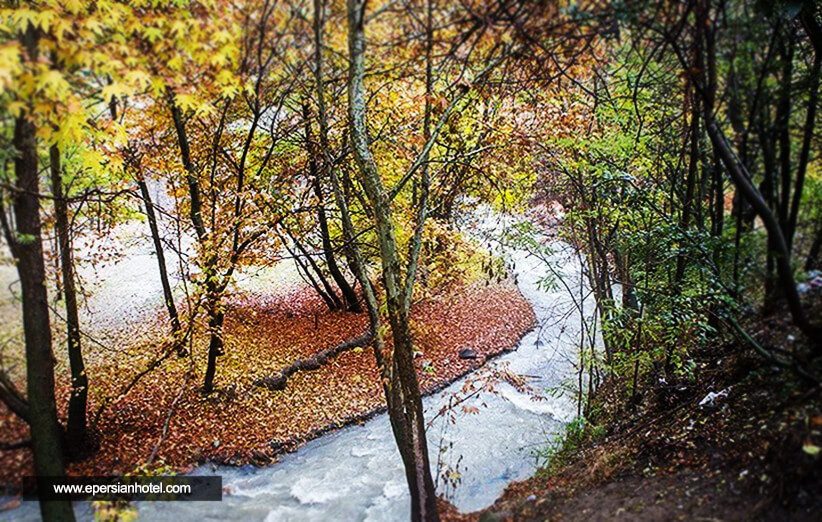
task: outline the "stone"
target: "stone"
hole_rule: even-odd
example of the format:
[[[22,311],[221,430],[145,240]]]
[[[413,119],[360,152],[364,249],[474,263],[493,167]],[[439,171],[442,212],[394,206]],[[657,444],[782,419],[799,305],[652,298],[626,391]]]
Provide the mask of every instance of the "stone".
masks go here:
[[[478,355],[476,351],[470,348],[466,348],[461,350],[460,349],[459,354],[458,354],[460,358],[465,360],[470,359],[477,359]]]

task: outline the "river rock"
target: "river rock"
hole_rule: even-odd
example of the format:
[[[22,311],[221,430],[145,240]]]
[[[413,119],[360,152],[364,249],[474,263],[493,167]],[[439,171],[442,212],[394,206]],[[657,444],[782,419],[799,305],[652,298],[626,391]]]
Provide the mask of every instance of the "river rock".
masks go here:
[[[466,348],[461,350],[460,349],[459,354],[458,354],[460,358],[465,360],[472,359],[477,359],[478,355],[476,351],[470,348]]]
[[[251,475],[256,471],[257,467],[253,465],[249,464],[246,464],[239,467],[239,473],[246,476]]]

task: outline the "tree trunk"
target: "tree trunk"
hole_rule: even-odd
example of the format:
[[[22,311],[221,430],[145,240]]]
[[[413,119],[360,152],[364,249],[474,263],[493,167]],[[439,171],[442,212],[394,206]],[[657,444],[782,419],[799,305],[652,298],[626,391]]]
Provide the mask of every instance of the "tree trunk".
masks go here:
[[[793,235],[788,229],[789,209],[791,198],[791,138],[790,134],[792,73],[793,69],[793,38],[789,35],[784,35],[782,45],[782,58],[783,62],[781,84],[781,90],[777,107],[777,114],[775,124],[778,146],[779,170],[780,182],[779,186],[778,213],[779,221],[786,239]]]
[[[711,208],[710,212],[711,218],[711,226],[710,231],[711,235],[714,239],[714,245],[711,258],[715,269],[715,277],[721,280],[723,277],[723,264],[722,262],[724,241],[722,241],[725,215],[724,200],[724,182],[722,174],[723,171],[720,159],[713,153],[712,162],[710,166],[711,174]],[[708,324],[718,332],[720,332],[722,327],[722,323],[718,314],[716,305],[712,305],[710,309],[708,320]]]
[[[822,248],[822,224],[819,224],[811,247],[804,266],[805,271],[809,271],[822,268],[822,263],[820,263],[819,255]]]
[[[331,310],[337,310],[343,308],[343,303],[336,294],[319,266],[312,256],[306,249],[288,229],[284,227],[288,235],[291,239],[294,245],[300,252],[314,272],[322,285],[326,295],[330,298],[331,302],[330,306]],[[307,267],[303,269],[308,273]]]
[[[206,372],[204,379],[203,392],[207,394],[213,390],[213,382],[216,371],[216,360],[223,352],[222,326],[224,318],[220,305],[220,295],[222,291],[217,282],[216,255],[211,255],[206,261],[202,271],[205,281],[209,320],[208,321],[210,336]],[[167,97],[178,140],[182,161],[185,169],[190,198],[190,218],[198,240],[202,247],[208,236],[202,216],[202,201],[199,182],[196,175],[182,113],[169,92]],[[232,250],[236,254],[236,237],[235,246]]]
[[[718,239],[722,238],[724,227],[725,210],[724,203],[725,199],[723,173],[721,161],[716,155],[714,155],[712,167],[712,189],[713,197],[712,202],[711,235]],[[718,271],[721,270],[722,241],[717,241],[713,254],[713,259]]]
[[[334,310],[338,308],[339,301],[335,302],[323,289],[321,286],[311,274],[308,266],[301,260],[299,255],[290,248],[284,238],[281,236],[283,244],[289,254],[294,260],[299,274],[303,280],[311,285],[317,293],[323,300],[330,310]]]
[[[736,159],[715,122],[711,120],[707,126],[712,143],[740,193],[752,206],[764,223],[767,232],[769,243],[775,251],[776,271],[789,307],[794,324],[802,330],[815,345],[818,353],[822,348],[822,336],[819,328],[811,325],[803,308],[797,291],[792,269],[790,251],[777,219],[770,210],[762,197],[753,185],[743,167]]]
[[[409,325],[409,302],[401,280],[401,269],[394,226],[387,193],[382,184],[368,141],[364,80],[364,62],[365,40],[364,36],[365,2],[357,0],[348,0],[349,60],[348,107],[351,142],[361,181],[373,210],[378,238],[389,321],[392,329],[393,349],[392,365],[394,378],[390,385],[389,411],[398,447],[403,458],[411,499],[411,520],[438,520],[434,483],[431,477],[420,390],[413,362],[412,347]]]
[[[192,159],[184,121],[182,113],[169,93],[169,100],[170,110],[176,133],[183,163],[186,173],[186,178],[189,190],[191,200],[190,207],[190,218],[196,234],[200,242],[207,236],[202,216],[202,201],[199,184]]]
[[[362,311],[357,295],[352,286],[350,285],[340,269],[336,259],[330,238],[327,215],[325,211],[321,185],[318,178],[314,184],[314,189],[318,199],[318,218],[324,257],[330,274],[341,293],[345,302],[345,308],[349,311],[358,313]]]
[[[314,71],[317,96],[321,151],[326,171],[329,177],[335,202],[340,212],[344,240],[346,245],[345,250],[351,269],[361,286],[371,329],[374,336],[373,348],[385,395],[389,397],[390,372],[384,359],[384,342],[375,292],[367,273],[363,259],[356,241],[357,234],[351,217],[341,181],[337,175],[328,138],[328,123],[325,107],[324,66],[323,56],[324,0],[313,0],[314,14],[313,26],[315,42],[315,64]]]
[[[424,228],[427,217],[427,210],[430,188],[429,160],[431,139],[433,84],[433,66],[432,62],[433,42],[432,0],[426,0],[426,59],[424,116],[423,127],[423,140],[424,146],[421,157],[421,176],[418,188],[419,196],[414,198],[417,206],[416,226],[413,237],[408,247],[409,251],[404,293],[406,312],[410,309],[418,264],[421,251]]]
[[[760,124],[759,138],[763,162],[763,179],[758,190],[768,208],[778,221],[783,234],[781,214],[779,203],[778,179],[776,179],[777,164],[776,141],[771,138],[769,131],[765,129],[765,124]],[[768,314],[773,313],[777,308],[778,303],[781,299],[779,279],[776,269],[777,246],[773,243],[773,239],[769,234],[766,246],[766,266],[764,287],[765,291],[765,297],[763,303],[763,313]],[[763,110],[763,120],[766,116]]]
[[[811,100],[815,101],[818,96],[818,87],[820,71],[820,63],[822,60],[822,27],[817,21],[813,9],[805,8],[800,14],[800,18],[803,26],[814,48],[814,59],[812,85],[816,87],[811,92]],[[818,268],[822,268],[822,264],[819,259],[819,254],[822,247],[822,223],[817,228],[816,234],[804,267],[806,271]],[[802,193],[797,193],[795,197],[794,205],[797,207],[794,212],[792,208],[792,214],[798,214],[798,200]],[[813,107],[809,106],[809,112],[815,108],[815,102]],[[813,115],[809,114],[808,117],[812,121]],[[806,140],[809,141],[810,137],[806,134]],[[804,164],[800,159],[800,167]],[[802,155],[805,154],[803,142],[803,150]],[[808,128],[806,124],[806,133]]]
[[[614,263],[622,290],[622,298],[621,303],[622,309],[632,317],[636,317],[639,307],[634,284],[631,273],[631,259],[630,252],[621,253],[622,248],[617,248],[612,251],[614,259]]]
[[[334,170],[327,138],[327,122],[325,117],[322,49],[323,45],[323,0],[314,0],[315,64],[315,72],[320,120],[320,131],[324,162],[329,166],[329,174],[336,204],[340,210],[344,237],[347,244],[351,266],[363,290],[371,331],[374,337],[373,350],[388,408],[390,423],[405,469],[414,469],[414,461],[408,449],[410,447],[403,419],[402,398],[400,394],[401,388],[396,385],[394,365],[389,368],[385,355],[385,345],[378,303],[373,286],[368,277],[363,259],[355,240],[356,236],[354,225],[349,212],[344,188]],[[419,518],[419,508],[412,505],[412,517]],[[411,484],[410,491],[415,487]],[[415,500],[420,495],[414,495]],[[412,479],[409,484],[416,482]]]
[[[306,143],[309,155],[309,167],[312,179],[312,186],[317,202],[317,216],[319,225],[323,251],[323,256],[330,274],[341,293],[345,302],[345,308],[350,311],[357,312],[362,312],[356,293],[346,279],[339,267],[331,242],[327,216],[322,188],[323,171],[329,167],[323,159],[322,164],[322,170],[319,165],[317,149],[312,137],[307,103],[304,103],[304,111]]]
[[[38,159],[36,144],[36,129],[34,124],[24,116],[16,119],[13,142],[18,155],[14,159],[17,191],[14,198],[14,212],[16,228],[15,249],[17,256],[17,268],[21,285],[26,359],[27,391],[29,403],[29,420],[34,458],[34,469],[37,476],[50,477],[64,477],[62,438],[62,430],[57,418],[55,399],[54,366],[55,362],[53,354],[42,247],[39,194]],[[70,502],[40,502],[41,515],[45,521],[60,520],[74,521],[74,514]],[[33,26],[29,25],[24,38],[29,47],[36,49],[37,44]]]
[[[208,394],[213,391],[213,384],[216,371],[216,359],[223,354],[223,349],[224,343],[222,334],[222,330],[224,319],[224,313],[221,306],[219,298],[211,289],[209,296],[209,319],[208,323],[210,335],[206,373],[204,380],[203,393]]]
[[[682,244],[690,226],[690,222],[694,204],[694,194],[698,172],[699,156],[699,103],[697,98],[693,95],[691,116],[690,135],[689,166],[686,181],[686,192],[683,204],[679,227],[683,237],[680,241],[680,250],[678,255],[674,280],[675,291],[679,293],[682,286],[688,259]],[[697,59],[695,67],[700,67],[701,59]],[[699,47],[697,51],[701,54]],[[697,205],[701,204],[700,200]]]
[[[63,189],[60,156],[60,150],[53,144],[50,148],[50,171],[55,213],[55,224],[59,246],[61,271],[66,311],[68,353],[71,377],[71,393],[69,403],[66,436],[67,448],[71,457],[81,454],[86,443],[88,379],[86,374],[81,347],[80,330],[74,274],[74,268],[69,226],[68,204]]]
[[[180,348],[182,344],[179,338],[181,330],[181,326],[172,291],[168,275],[163,246],[159,233],[158,223],[149,191],[144,178],[139,174],[138,184],[144,205],[154,247],[156,252],[161,282],[163,288],[164,298],[170,321],[175,344]]]
[[[789,248],[792,247],[804,185],[805,176],[810,158],[810,150],[815,128],[816,107],[818,103],[820,67],[822,63],[822,56],[817,50],[815,54],[809,80],[810,86],[808,104],[803,132],[803,139],[798,163],[793,196],[788,221],[788,230],[789,234],[787,238]]]
[[[8,409],[27,423],[29,423],[29,405],[27,400],[20,392],[6,373],[0,368],[0,399]]]
[[[614,301],[607,256],[600,246],[601,242],[598,235],[601,226],[591,218],[587,218],[585,222],[586,228],[586,236],[588,240],[588,250],[589,280],[595,299],[600,318],[601,324],[609,324],[612,320]],[[614,335],[604,335],[603,340],[606,356],[606,365],[612,366],[614,355],[622,344]],[[592,208],[595,203],[591,203]]]

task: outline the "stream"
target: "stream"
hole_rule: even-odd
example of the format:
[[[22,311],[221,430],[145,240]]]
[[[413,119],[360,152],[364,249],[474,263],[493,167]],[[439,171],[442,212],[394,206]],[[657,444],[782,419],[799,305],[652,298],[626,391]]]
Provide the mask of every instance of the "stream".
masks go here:
[[[517,349],[491,361],[486,367],[458,380],[441,391],[423,399],[427,419],[434,419],[427,432],[433,473],[438,477],[437,489],[464,513],[490,506],[509,483],[526,478],[536,471],[539,450],[544,452],[550,443],[577,414],[573,390],[577,378],[575,369],[583,317],[591,317],[594,307],[593,298],[581,299],[588,286],[581,276],[579,260],[570,246],[555,241],[549,261],[564,282],[546,290],[542,281],[548,272],[544,262],[522,250],[509,250],[509,266],[513,265],[520,290],[532,305],[538,325],[521,339]],[[320,521],[330,520],[407,521],[410,505],[403,469],[386,414],[381,414],[361,425],[353,425],[318,438],[266,468],[205,465],[193,470],[192,475],[223,475],[223,502],[138,502],[140,520],[153,521]],[[541,395],[521,391],[503,380],[494,384],[494,392],[471,397],[454,409],[454,418],[436,415],[454,394],[459,394],[466,379],[478,377],[492,368],[506,368],[526,378],[528,385]],[[0,514],[0,518],[11,516],[12,520],[37,520],[40,514],[35,502],[27,502],[20,508]],[[88,503],[74,505],[80,521],[92,518]],[[574,301],[584,303],[582,314]]]
[[[508,484],[534,474],[537,463],[536,452],[547,448],[552,440],[577,413],[572,393],[556,394],[546,393],[574,381],[581,320],[568,289],[561,284],[554,290],[544,291],[539,283],[546,275],[545,263],[523,251],[515,251],[511,257],[520,290],[533,306],[539,325],[521,339],[517,349],[492,361],[489,365],[507,365],[512,372],[525,376],[531,388],[542,392],[543,400],[535,400],[530,393],[522,393],[505,381],[495,386],[497,393],[485,393],[467,400],[460,406],[475,407],[479,413],[466,413],[458,406],[454,423],[441,415],[427,431],[432,468],[440,460],[451,470],[459,473],[459,484],[448,488],[441,479],[437,486],[461,512],[471,512],[492,504]],[[370,521],[407,520],[410,506],[403,469],[386,414],[382,414],[363,424],[320,437],[267,468],[204,466],[193,472],[198,475],[222,475],[227,493],[221,502],[142,503],[138,509],[143,520],[207,521],[244,520],[289,521],[360,520]],[[579,262],[569,245],[555,243],[551,261],[573,292],[584,291]],[[459,393],[468,375],[423,400],[427,419],[436,416],[452,395]],[[593,311],[593,303],[589,298],[586,309]]]

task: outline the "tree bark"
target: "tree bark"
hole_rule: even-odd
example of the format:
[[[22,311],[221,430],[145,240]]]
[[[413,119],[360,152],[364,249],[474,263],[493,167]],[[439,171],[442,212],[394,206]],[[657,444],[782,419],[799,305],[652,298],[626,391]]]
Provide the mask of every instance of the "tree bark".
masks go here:
[[[305,282],[309,283],[326,304],[330,311],[338,308],[339,301],[335,302],[323,289],[311,273],[308,266],[300,259],[300,255],[295,252],[289,247],[287,242],[284,237],[281,236],[283,244],[290,256],[294,259],[298,272]]]
[[[401,280],[402,273],[388,195],[382,184],[368,141],[364,80],[364,63],[365,41],[364,35],[365,1],[348,0],[349,58],[348,108],[351,142],[362,185],[373,209],[379,245],[387,307],[393,342],[392,373],[388,403],[396,440],[403,460],[411,497],[411,520],[438,520],[434,483],[431,476],[420,391],[415,368],[413,364],[412,343],[409,326],[409,301]]]
[[[692,102],[690,129],[690,142],[688,174],[686,180],[686,192],[679,225],[680,233],[684,236],[688,231],[694,204],[694,196],[699,160],[699,101],[695,95]],[[680,251],[678,255],[674,280],[674,286],[678,294],[683,283],[688,257],[680,245]],[[695,67],[700,67],[702,59],[697,59]],[[701,47],[696,50],[701,54]],[[695,204],[700,205],[701,201]]]
[[[707,127],[711,141],[735,185],[742,195],[752,206],[764,224],[770,241],[776,253],[776,269],[794,324],[814,342],[817,352],[822,351],[822,340],[820,336],[820,329],[811,325],[803,308],[796,287],[791,264],[791,257],[786,240],[779,223],[760,194],[750,181],[749,177],[735,157],[724,137],[714,121],[709,121]]]
[[[209,304],[208,308],[209,318],[208,322],[210,337],[206,373],[204,379],[203,393],[208,394],[213,391],[213,384],[216,371],[216,363],[217,357],[223,355],[224,339],[223,341],[222,331],[224,320],[224,313],[221,306],[219,294],[212,290],[209,294]]]
[[[324,67],[323,52],[324,0],[314,0],[314,21],[313,25],[315,42],[315,64],[314,71],[317,96],[320,151],[320,156],[322,160],[322,174],[330,179],[335,199],[341,214],[341,221],[345,222],[342,216],[344,212],[340,205],[346,204],[338,199],[338,184],[336,179],[335,164],[328,137],[328,122],[325,101]],[[348,303],[350,311],[357,312],[361,311],[360,303],[353,288],[349,284],[350,290],[350,296],[347,289],[341,289]],[[354,237],[346,238],[344,250],[346,256],[349,261],[349,266],[356,275],[356,271],[350,262],[354,259],[353,248],[349,243]],[[345,223],[342,228],[345,232]],[[342,280],[347,282],[343,276]]]
[[[51,145],[50,150],[50,166],[52,193],[54,198],[55,222],[60,254],[60,264],[66,312],[67,342],[71,379],[71,393],[69,402],[66,441],[70,456],[75,457],[81,453],[86,444],[87,434],[87,408],[88,380],[82,355],[79,318],[76,292],[67,200],[63,189],[60,152],[56,145]]]
[[[324,197],[322,187],[322,181],[325,176],[324,170],[328,168],[324,160],[318,152],[312,137],[309,115],[308,104],[304,102],[305,136],[309,159],[309,169],[311,176],[312,187],[317,201],[317,215],[322,245],[324,259],[330,275],[339,289],[345,303],[345,308],[350,311],[357,312],[362,312],[356,293],[346,279],[338,265],[331,241]]]
[[[17,153],[15,160],[16,187],[17,191],[14,196],[14,212],[16,228],[15,247],[17,258],[17,268],[21,284],[26,361],[27,390],[35,474],[39,476],[64,477],[62,438],[62,429],[58,421],[55,399],[54,366],[55,362],[53,354],[42,245],[39,194],[38,159],[35,124],[24,115],[15,120],[13,143]],[[70,502],[40,501],[41,515],[45,521],[60,520],[74,521],[74,514]],[[30,25],[23,39],[30,51],[31,59],[35,58],[37,43],[34,27]]]
[[[323,15],[323,0],[314,0],[314,8],[315,18],[314,22],[316,53],[316,65],[315,69],[320,118],[321,138],[324,160],[329,167],[328,171],[336,204],[340,210],[343,232],[349,254],[349,262],[362,288],[371,331],[373,335],[373,351],[389,412],[389,421],[405,467],[408,460],[408,440],[402,419],[402,402],[397,395],[399,387],[393,385],[395,372],[392,364],[386,360],[385,343],[376,292],[368,276],[364,260],[355,241],[357,237],[346,199],[352,197],[347,190],[350,180],[340,180],[333,166],[327,138],[327,122],[324,109],[324,92],[322,51]],[[370,217],[373,214],[368,207],[364,206]],[[412,462],[406,467],[414,467]]]
[[[790,124],[792,100],[791,95],[793,64],[793,38],[789,35],[784,36],[782,57],[783,63],[782,69],[781,90],[777,107],[777,119],[775,123],[777,135],[779,164],[780,185],[779,189],[778,210],[779,221],[789,247],[793,233],[788,227],[789,219],[789,208],[791,200],[791,174],[792,170]]]
[[[819,87],[820,65],[822,65],[822,54],[816,51],[811,69],[809,81],[810,85],[808,104],[803,132],[803,138],[796,175],[792,201],[788,219],[788,229],[789,233],[787,239],[789,248],[792,248],[798,218],[799,208],[801,201],[807,169],[810,158],[810,150],[815,128],[816,111],[819,93]]]
[[[27,399],[18,389],[4,370],[0,368],[0,400],[5,404],[8,409],[27,423],[29,423],[29,405]],[[16,243],[16,233],[11,229],[4,200],[4,194],[2,188],[0,188],[0,223],[5,239],[13,258],[18,260],[19,256],[15,247]]]
[[[404,290],[406,307],[410,309],[422,243],[422,237],[427,216],[427,210],[430,188],[430,179],[429,164],[432,120],[433,72],[432,54],[433,50],[433,28],[431,0],[426,0],[426,20],[425,87],[424,117],[423,126],[423,141],[425,145],[420,157],[421,167],[421,178],[418,186],[419,197],[415,198],[417,207],[416,225],[413,237],[409,245],[408,262]]]
[[[321,151],[331,183],[333,196],[340,213],[347,256],[351,269],[361,286],[371,329],[374,336],[373,350],[386,398],[390,393],[387,385],[390,381],[390,370],[387,366],[384,356],[384,341],[375,290],[370,280],[356,240],[357,236],[347,203],[345,188],[337,175],[328,138],[328,123],[325,105],[324,62],[323,58],[324,0],[313,0],[314,14],[313,24],[315,43],[315,83],[317,96]]]
[[[314,272],[322,285],[331,302],[330,309],[333,310],[337,310],[343,308],[343,303],[339,298],[323,273],[320,267],[311,255],[297,238],[291,233],[289,229],[284,227],[288,235],[291,239],[294,245],[300,252]],[[304,268],[307,274],[308,270]]]
[[[221,311],[220,303],[221,285],[214,279],[218,277],[216,266],[216,255],[210,255],[203,268],[208,306],[210,339],[207,360],[206,373],[204,379],[203,392],[207,394],[213,390],[213,382],[216,371],[216,360],[223,352],[222,326],[225,314]],[[170,93],[167,97],[186,175],[190,198],[190,218],[198,240],[202,246],[209,237],[202,216],[202,200],[199,182],[197,178],[191,154],[184,121],[182,113]],[[233,255],[237,254],[236,238],[232,251]]]
[[[9,410],[26,422],[30,423],[29,409],[29,405],[27,400],[20,392],[5,372],[0,368],[0,399]]]
[[[202,201],[199,184],[192,159],[184,121],[182,113],[170,93],[168,99],[173,122],[177,136],[184,168],[186,172],[186,179],[188,186],[191,200],[190,207],[190,218],[198,238],[202,241],[207,235],[202,217]]]
[[[146,182],[141,173],[137,182],[144,205],[153,243],[157,257],[159,271],[164,297],[165,303],[171,324],[176,346],[181,347],[181,339],[178,338],[181,331],[181,326],[170,283],[165,259],[164,250],[159,232],[158,224],[154,207]]]

